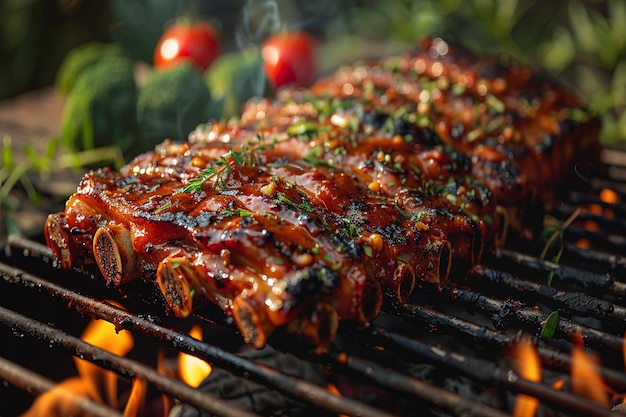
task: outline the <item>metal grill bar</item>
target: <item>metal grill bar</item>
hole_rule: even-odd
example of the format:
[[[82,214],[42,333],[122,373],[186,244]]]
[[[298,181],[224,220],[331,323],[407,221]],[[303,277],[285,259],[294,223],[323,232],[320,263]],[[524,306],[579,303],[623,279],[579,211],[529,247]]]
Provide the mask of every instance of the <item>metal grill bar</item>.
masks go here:
[[[499,249],[496,255],[507,259],[521,266],[527,267],[537,271],[546,273],[553,272],[553,281],[574,282],[581,285],[585,288],[612,294],[619,297],[626,295],[626,284],[615,280],[614,278],[607,274],[602,275],[560,264],[558,264],[510,250],[506,249]]]
[[[387,413],[351,399],[334,395],[328,391],[306,381],[287,376],[276,370],[262,366],[213,346],[208,345],[188,336],[164,327],[95,299],[82,295],[16,268],[0,264],[0,274],[8,282],[34,288],[47,293],[51,297],[70,303],[72,307],[95,318],[102,319],[115,324],[117,328],[144,335],[181,351],[208,361],[214,365],[228,370],[240,376],[245,376],[252,380],[272,387],[295,398],[338,413],[357,416],[387,416]],[[176,398],[181,394],[171,392]],[[12,325],[9,319],[5,324]],[[196,405],[193,401],[188,404]],[[199,404],[199,408],[206,409]]]
[[[395,313],[406,319],[409,323],[417,325],[416,321],[428,326],[432,325],[442,332],[452,334],[456,337],[463,337],[473,342],[484,344],[494,344],[498,346],[513,346],[516,341],[513,337],[496,331],[488,327],[475,324],[456,317],[450,316],[429,308],[422,306],[407,304],[398,309]],[[536,349],[543,364],[555,367],[561,372],[570,373],[572,365],[571,357],[553,349],[539,345]],[[597,369],[606,383],[620,391],[626,391],[626,374],[600,365]],[[379,327],[371,327],[371,337],[378,343],[393,343],[401,346],[405,344],[398,341],[398,336]]]
[[[596,214],[595,214],[582,210],[576,220],[587,221],[592,221],[601,227],[612,231],[616,233],[626,233],[626,220],[614,217],[610,218]],[[566,219],[568,217],[576,210],[576,206],[563,203],[559,209],[550,214],[557,216],[562,219]]]
[[[610,325],[626,323],[626,284],[616,279],[626,277],[626,259],[619,251],[626,237],[618,235],[606,239],[573,226],[563,240],[566,257],[575,258],[575,262],[556,264],[515,250],[501,249],[485,261],[491,267],[475,267],[469,279],[471,291],[456,283],[436,292],[425,291],[424,298],[436,305],[463,306],[491,320],[496,329],[471,322],[423,305],[387,305],[385,312],[393,319],[402,319],[408,327],[470,340],[490,352],[503,350],[516,344],[519,336],[503,332],[511,325],[538,335],[548,315],[532,306],[540,303],[576,316],[586,316],[605,321]],[[293,353],[308,361],[321,364],[341,376],[345,375],[383,389],[385,393],[421,400],[456,416],[504,417],[506,412],[417,379],[417,374],[381,359],[380,349],[415,365],[418,360],[452,370],[471,379],[485,388],[494,388],[507,395],[521,393],[535,397],[556,412],[597,417],[621,416],[574,394],[524,379],[512,370],[506,369],[483,353],[462,354],[445,345],[441,347],[382,327],[376,323],[364,328],[342,323],[339,336],[359,344],[340,353],[332,349],[323,353],[297,349]],[[0,274],[7,283],[33,289],[57,301],[67,303],[78,312],[113,323],[118,328],[142,335],[161,344],[198,357],[239,377],[243,377],[313,406],[345,415],[386,416],[390,414],[368,404],[335,394],[303,379],[289,376],[279,370],[239,356],[158,324],[148,318],[130,313],[21,269],[0,263]],[[201,393],[138,362],[115,356],[102,356],[102,351],[50,326],[0,307],[0,322],[53,344],[127,377],[142,377],[163,392],[193,406],[221,415],[246,415],[244,411],[210,394]],[[561,316],[554,338],[567,340],[582,336],[586,345],[601,350],[623,351],[625,342],[622,338]],[[10,237],[6,251],[21,251],[25,258],[36,257],[56,270],[56,262],[47,246],[19,237]],[[572,368],[572,358],[537,339],[537,350],[543,366],[566,376]],[[611,209],[619,216],[626,211],[626,205],[622,203],[605,203],[590,194],[573,192],[572,204],[598,204]],[[626,374],[601,366],[597,369],[608,385],[620,391],[626,390]],[[592,213],[583,213],[579,219],[595,221],[615,234],[623,233],[626,223],[619,218],[607,221]],[[581,250],[567,239],[589,236],[602,250]],[[540,280],[550,272],[554,274],[555,287],[545,285]],[[204,309],[198,317],[228,325],[222,318],[208,318]],[[566,216],[573,206],[565,204],[555,215]],[[540,237],[522,249],[542,247]],[[611,188],[610,179],[605,182],[595,180],[594,186]],[[195,397],[210,398],[212,409]],[[520,265],[531,273],[517,274]],[[595,270],[587,270],[585,262],[591,262]],[[581,288],[590,293],[568,291]],[[0,360],[0,378],[4,371]]]
[[[392,387],[396,392],[430,401],[437,398],[437,405],[444,409],[448,410],[457,416],[468,417],[506,417],[507,414],[493,408],[462,397],[454,393],[438,388],[414,378],[410,378],[398,372],[391,370],[376,363],[342,353],[331,352],[327,355],[322,355],[317,359],[332,363],[336,367],[342,368],[358,378],[366,378],[374,382],[381,387],[388,389]]]
[[[554,367],[563,372],[571,373],[572,361],[570,356],[565,355],[561,352],[556,351],[543,346],[538,346],[538,353],[544,365]],[[607,384],[612,387],[618,392],[622,392],[626,391],[626,373],[607,368],[603,366],[598,366],[596,369],[598,373],[602,376],[602,380]]]
[[[505,301],[494,298],[469,290],[457,288],[448,288],[448,293],[453,300],[457,300],[467,305],[480,310],[494,318],[494,325],[507,328],[510,320],[515,319],[533,334],[538,334],[548,318],[548,314],[509,300]],[[623,351],[625,341],[620,337],[615,336],[561,317],[558,324],[554,337],[570,340],[580,334],[586,345],[597,348],[605,348]]]
[[[393,312],[412,324],[417,324],[416,321],[436,329],[443,329],[457,336],[463,336],[474,342],[500,346],[501,347],[512,345],[512,339],[509,335],[501,333],[487,327],[478,325],[460,318],[448,315],[428,307],[411,304],[406,304],[393,310]]]
[[[374,326],[369,332],[361,330],[352,335],[365,343],[371,344],[375,343],[397,351],[403,351],[409,355],[417,355],[430,362],[452,368],[475,380],[495,386],[501,385],[516,392],[528,393],[545,402],[582,416],[595,417],[602,417],[617,416],[620,415],[600,407],[592,402],[573,394],[555,389],[524,379],[513,371],[501,368],[492,361],[470,357],[455,352],[451,352],[441,347],[430,346],[396,333]]]
[[[511,274],[483,266],[479,266],[472,269],[468,275],[471,283],[479,285],[480,289],[484,291],[489,289],[489,285],[484,284],[491,284],[498,288],[503,286],[518,293],[522,297],[528,299],[532,297],[534,302],[552,303],[555,309],[563,309],[569,313],[586,317],[590,317],[622,323],[626,322],[626,308],[598,298],[593,297],[581,292],[567,291],[562,291],[550,286],[518,278]]]
[[[34,395],[38,395],[52,390],[56,388],[55,394],[60,396],[66,401],[70,402],[80,411],[94,417],[122,417],[122,414],[116,410],[101,404],[95,402],[62,389],[58,389],[57,383],[45,377],[26,368],[4,358],[0,357],[0,378],[17,387]]]
[[[575,260],[579,263],[584,262],[589,267],[589,263],[593,263],[603,268],[603,270],[621,277],[626,277],[626,257],[619,255],[600,251],[592,249],[581,249],[574,244],[568,241],[564,241],[563,243],[565,258]],[[538,241],[543,248],[548,240],[540,239]]]
[[[213,395],[202,393],[179,381],[160,374],[152,368],[133,360],[115,355],[85,342],[60,330],[54,328],[0,306],[0,320],[4,325],[37,339],[49,341],[51,346],[63,348],[76,356],[94,363],[103,368],[114,371],[120,375],[131,378],[140,378],[147,381],[161,391],[206,411],[227,417],[254,417],[258,415],[233,406],[226,401]]]

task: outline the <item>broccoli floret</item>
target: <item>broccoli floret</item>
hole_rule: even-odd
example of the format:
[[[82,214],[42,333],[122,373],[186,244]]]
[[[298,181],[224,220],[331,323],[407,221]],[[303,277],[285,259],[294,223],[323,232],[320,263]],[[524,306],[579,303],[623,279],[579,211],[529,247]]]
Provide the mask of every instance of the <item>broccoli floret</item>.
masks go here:
[[[60,92],[67,95],[73,87],[82,72],[89,67],[100,60],[108,57],[123,56],[123,52],[119,45],[112,43],[89,42],[72,49],[65,57],[58,70],[56,76],[55,85]]]
[[[123,150],[127,150],[133,142],[133,136],[136,131],[136,123],[135,112],[137,97],[137,89],[134,77],[134,66],[132,61],[123,57],[107,57],[99,60],[83,70],[77,79],[68,96],[62,119],[61,132],[62,142],[66,149],[80,150],[109,145],[118,145]]]
[[[137,117],[141,146],[145,149],[150,148],[168,138],[176,140],[186,140],[189,133],[199,125],[214,116],[211,109],[211,94],[200,73],[188,62],[183,62],[165,70],[152,72],[139,89],[137,105]]]

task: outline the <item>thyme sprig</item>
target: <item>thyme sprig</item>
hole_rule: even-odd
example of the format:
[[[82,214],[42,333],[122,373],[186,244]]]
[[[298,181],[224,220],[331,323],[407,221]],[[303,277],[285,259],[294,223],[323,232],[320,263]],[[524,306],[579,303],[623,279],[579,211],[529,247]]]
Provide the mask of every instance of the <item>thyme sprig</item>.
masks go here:
[[[558,249],[556,254],[551,258],[552,262],[558,264],[564,251],[563,240],[565,231],[580,215],[582,211],[579,207],[559,226],[551,225],[545,227],[542,234],[550,236],[543,249],[540,255],[540,259],[546,259],[548,253],[553,246],[558,243]],[[554,270],[551,270],[548,275],[547,280],[547,285],[550,286],[554,276]]]
[[[232,171],[235,166],[256,166],[260,160],[259,152],[279,142],[275,139],[271,144],[266,143],[263,135],[258,134],[256,143],[248,143],[241,145],[239,150],[230,150],[218,158],[218,160],[210,164],[197,176],[193,178],[184,186],[178,188],[173,191],[172,195],[187,193],[188,194],[195,194],[201,192],[207,183],[211,182],[211,189],[224,189],[229,188],[225,177]],[[159,214],[173,205],[170,199],[160,206],[155,210],[155,214]]]

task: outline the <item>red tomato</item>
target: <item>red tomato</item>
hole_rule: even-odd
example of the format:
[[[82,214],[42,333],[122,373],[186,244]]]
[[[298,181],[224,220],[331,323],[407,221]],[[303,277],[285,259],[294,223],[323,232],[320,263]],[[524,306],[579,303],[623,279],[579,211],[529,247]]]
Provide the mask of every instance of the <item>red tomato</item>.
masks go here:
[[[203,73],[217,57],[220,52],[220,48],[218,36],[212,27],[206,22],[178,22],[167,28],[161,37],[156,47],[154,54],[154,67],[162,69],[185,60],[189,60]]]
[[[268,78],[275,88],[286,85],[301,86],[309,86],[314,80],[316,75],[315,56],[315,43],[312,37],[304,32],[287,32],[276,34],[265,40],[261,46],[261,53],[263,58],[264,70]]]

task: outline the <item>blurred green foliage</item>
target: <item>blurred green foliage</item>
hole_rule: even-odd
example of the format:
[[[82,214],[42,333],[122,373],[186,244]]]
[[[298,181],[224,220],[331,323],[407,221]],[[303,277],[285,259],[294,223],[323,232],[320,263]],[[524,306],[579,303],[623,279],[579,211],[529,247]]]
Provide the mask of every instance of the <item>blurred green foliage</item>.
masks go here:
[[[273,29],[305,29],[321,39],[320,68],[327,71],[341,63],[364,55],[391,53],[412,47],[424,36],[439,35],[479,52],[505,53],[551,75],[570,87],[595,111],[604,119],[603,140],[626,139],[626,2],[622,0],[573,0],[551,1],[523,0],[335,0],[236,0],[228,2],[203,0],[91,0],[4,0],[0,5],[0,97],[7,97],[22,89],[39,87],[54,80],[50,73],[56,70],[64,53],[74,45],[90,40],[103,40],[103,26],[106,37],[122,46],[132,57],[150,63],[153,49],[162,30],[171,21],[182,16],[193,16],[211,21],[219,32],[225,52],[234,52],[260,43]],[[232,114],[232,102],[228,107]]]
[[[137,90],[134,77],[134,63],[125,56],[104,56],[81,71],[69,92],[63,115],[60,137],[66,151],[75,151],[86,150],[113,144],[125,150],[130,148],[134,142],[133,137],[136,125],[135,120],[137,96]]]
[[[197,126],[218,115],[212,113],[212,102],[210,92],[202,76],[190,62],[182,62],[164,70],[151,72],[144,84],[140,86],[136,106],[140,148],[145,149],[152,148],[166,138],[177,140],[185,140],[190,132]]]
[[[123,56],[123,50],[118,44],[113,43],[90,42],[81,45],[68,52],[56,74],[55,86],[63,95],[68,95],[84,71],[101,60],[113,56]]]
[[[48,86],[54,82],[56,72],[66,53],[80,44],[91,41],[107,41],[111,17],[107,0],[1,0],[0,5],[0,100],[12,97],[23,92]]]
[[[0,4],[0,99],[10,98],[22,92],[56,84],[68,97],[61,137],[52,139],[44,157],[37,155],[28,147],[24,148],[26,160],[19,162],[14,159],[11,137],[3,136],[0,164],[0,209],[17,210],[9,194],[17,183],[34,199],[36,192],[28,177],[31,172],[46,173],[54,162],[54,168],[109,163],[120,166],[124,159],[168,137],[183,139],[190,130],[210,117],[237,115],[240,104],[251,95],[268,95],[267,81],[262,73],[257,46],[275,30],[303,29],[319,39],[318,66],[322,72],[327,72],[344,63],[368,56],[382,56],[413,48],[422,37],[436,35],[480,53],[504,53],[550,75],[573,90],[603,121],[602,140],[607,141],[626,140],[626,0],[328,0],[231,0],[2,0]],[[74,60],[68,55],[67,67],[60,66],[68,51],[92,41],[115,42],[133,60],[151,64],[154,48],[162,31],[172,21],[181,17],[193,17],[210,21],[219,33],[224,54],[205,75],[200,75],[183,68],[171,73],[152,73],[146,85],[132,81],[130,64],[101,63],[97,52]],[[65,148],[60,157],[55,154],[59,144]]]
[[[129,16],[128,9],[120,18],[135,30],[128,30],[124,45],[151,44],[144,39],[148,33],[155,39],[155,27],[162,27],[169,12],[177,15],[193,13],[210,20],[219,27],[226,51],[257,45],[275,29],[304,29],[320,38],[320,68],[328,71],[340,64],[366,55],[391,53],[412,48],[424,36],[439,35],[479,53],[504,53],[554,77],[571,88],[594,111],[601,115],[603,122],[602,138],[606,141],[626,139],[626,2],[622,0],[580,0],[558,1],[516,0],[344,0],[340,2],[292,0],[255,0],[232,2],[227,7],[221,2],[184,1],[177,3],[179,9],[174,12],[172,4],[161,0],[140,0],[132,7],[154,7],[146,16],[152,16],[156,24],[143,17],[136,25],[127,17],[139,15],[135,9]],[[121,4],[122,0],[112,0],[113,4]],[[221,76],[208,76],[210,81]],[[232,114],[232,101],[227,107]],[[143,36],[131,36],[134,32]]]
[[[440,35],[451,41],[461,44],[477,52],[508,54],[540,71],[546,72],[573,89],[584,102],[603,119],[602,139],[606,141],[626,140],[626,2],[622,0],[582,0],[560,1],[510,0],[391,0],[383,2],[349,0],[342,3],[340,12],[327,24],[326,39],[336,39],[343,36],[359,39],[378,40],[393,40],[410,46],[423,36]]]

